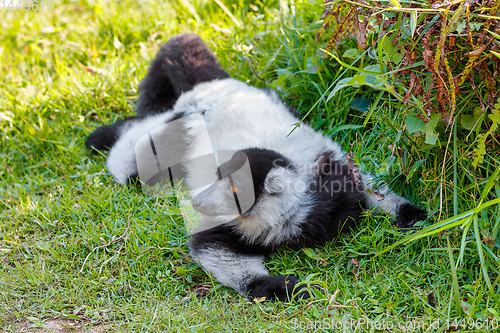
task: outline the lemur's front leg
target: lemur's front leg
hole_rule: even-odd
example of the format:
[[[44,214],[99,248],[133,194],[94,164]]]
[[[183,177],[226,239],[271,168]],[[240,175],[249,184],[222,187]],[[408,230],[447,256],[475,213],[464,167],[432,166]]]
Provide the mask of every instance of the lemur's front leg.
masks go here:
[[[341,175],[346,182],[346,188],[355,189],[365,193],[366,204],[371,208],[388,213],[395,217],[397,226],[402,229],[412,227],[416,222],[426,220],[427,218],[427,212],[413,204],[406,199],[392,192],[387,185],[383,184],[379,186],[373,182],[373,176],[361,173],[353,160],[352,153],[345,154],[341,153],[339,148],[331,146],[329,151],[318,159],[318,167],[322,172],[326,171],[334,175]],[[336,163],[331,161],[331,154],[335,156],[343,156],[339,161],[342,166],[339,168]],[[342,168],[347,166],[347,172]],[[325,165],[330,167],[325,168]]]
[[[372,181],[372,176],[360,173],[360,181],[362,182],[367,194],[368,205],[372,208],[389,213],[396,218],[396,223],[398,227],[403,229],[411,227],[418,221],[422,221],[427,219],[427,212],[413,204],[406,199],[390,191],[389,187],[385,184],[376,188]]]
[[[224,224],[192,235],[190,242],[191,254],[194,260],[199,264],[222,284],[232,288],[251,299],[279,300],[285,302],[289,301],[293,298],[298,299],[305,299],[311,296],[305,289],[293,290],[299,279],[293,276],[270,276],[264,265],[264,257],[269,252],[263,248],[259,253],[258,246],[246,244],[229,224]]]

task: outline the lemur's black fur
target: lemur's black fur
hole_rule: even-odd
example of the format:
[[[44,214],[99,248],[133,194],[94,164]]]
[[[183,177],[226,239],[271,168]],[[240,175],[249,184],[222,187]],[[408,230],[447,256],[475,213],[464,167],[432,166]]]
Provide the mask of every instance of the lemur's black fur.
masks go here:
[[[136,113],[139,115],[155,114],[170,109],[175,103],[177,99],[182,93],[190,90],[199,83],[211,81],[215,79],[222,79],[229,78],[229,74],[223,70],[211,51],[207,48],[203,41],[196,35],[182,35],[182,38],[173,38],[162,46],[155,58],[151,64],[148,73],[141,83],[139,89],[141,93],[137,103]]]
[[[236,152],[231,160],[219,166],[217,182],[193,198],[193,207],[201,212],[217,210],[217,202],[223,207],[226,193],[212,192],[225,186],[217,186],[248,160],[251,171],[255,201],[249,209],[229,218],[207,218],[219,222],[210,227],[201,228],[191,235],[189,243],[193,258],[222,283],[251,298],[288,301],[294,294],[299,298],[306,298],[310,295],[303,289],[293,291],[298,279],[292,276],[270,276],[263,265],[263,258],[284,245],[296,248],[329,242],[343,231],[352,230],[365,208],[372,207],[394,214],[399,228],[409,228],[417,221],[426,219],[426,212],[393,193],[385,185],[372,191],[369,176],[352,172],[349,162],[336,143],[304,124],[288,137],[290,126],[298,120],[298,112],[284,103],[272,90],[259,90],[229,78],[212,53],[198,36],[185,34],[176,36],[164,44],[151,64],[148,73],[141,83],[136,111],[137,117],[131,117],[111,125],[102,126],[89,135],[85,145],[99,150],[110,149],[107,165],[118,182],[125,183],[138,174],[137,160],[142,150],[138,140],[156,127],[179,119],[188,119],[191,114],[203,113],[208,128],[219,144]],[[190,159],[196,139],[196,121],[185,125],[175,137],[185,139],[186,160]],[[192,170],[187,162],[181,163],[188,176]],[[241,134],[241,142],[236,139],[233,131]]]

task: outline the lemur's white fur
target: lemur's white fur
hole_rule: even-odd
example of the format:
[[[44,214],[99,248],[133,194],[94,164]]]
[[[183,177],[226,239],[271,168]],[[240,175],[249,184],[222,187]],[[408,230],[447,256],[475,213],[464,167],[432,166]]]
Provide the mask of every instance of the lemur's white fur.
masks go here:
[[[143,136],[171,119],[173,115],[170,113],[161,113],[144,119],[132,126],[127,126],[122,129],[122,133],[120,133],[119,138],[113,146],[109,153],[106,166],[113,175],[116,181],[122,184],[126,184],[129,176],[137,175],[137,167],[135,149],[138,142]]]
[[[200,251],[192,251],[191,255],[197,262],[214,276],[216,276],[219,282],[224,285],[230,287],[243,294],[247,291],[246,289],[249,282],[256,277],[265,276],[269,274],[264,265],[264,256],[255,256],[236,254],[233,252],[220,248],[210,246]]]
[[[149,117],[123,130],[118,140],[112,148],[108,157],[107,166],[117,181],[124,184],[130,175],[137,175],[137,169],[135,162],[135,145],[140,138],[155,128],[174,118],[176,114],[181,113],[185,116],[190,114],[204,112],[204,122],[186,123],[187,134],[192,138],[192,148],[187,157],[192,158],[204,155],[213,150],[239,150],[254,147],[263,147],[277,151],[298,165],[311,165],[320,153],[331,150],[339,159],[342,155],[341,148],[337,143],[315,131],[309,125],[303,124],[293,130],[297,120],[286,108],[275,94],[249,86],[243,82],[232,79],[226,79],[199,84],[192,90],[181,95],[173,108],[172,112],[164,113]],[[206,128],[210,136],[210,141],[206,140]]]

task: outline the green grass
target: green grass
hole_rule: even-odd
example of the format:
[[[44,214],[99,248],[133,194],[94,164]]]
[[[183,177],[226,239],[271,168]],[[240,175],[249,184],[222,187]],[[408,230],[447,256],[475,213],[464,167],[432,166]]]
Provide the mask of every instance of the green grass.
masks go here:
[[[0,100],[0,331],[12,332],[44,326],[47,319],[73,319],[77,324],[109,331],[277,332],[310,330],[315,324],[320,332],[330,324],[350,320],[370,320],[373,328],[419,320],[445,331],[447,322],[461,315],[470,328],[500,317],[498,265],[500,212],[497,204],[481,211],[463,239],[461,229],[451,229],[394,248],[383,255],[373,256],[406,236],[393,227],[390,217],[369,212],[354,233],[309,251],[281,250],[266,261],[271,274],[292,274],[310,282],[325,284],[325,294],[303,303],[262,303],[253,305],[232,290],[219,285],[191,261],[186,243],[187,234],[174,202],[164,198],[147,197],[138,189],[116,185],[105,167],[105,156],[93,156],[83,145],[86,136],[97,127],[132,115],[139,83],[161,44],[179,32],[195,32],[203,37],[232,76],[256,86],[273,88],[304,115],[311,111],[305,121],[333,136],[349,151],[351,141],[357,164],[391,184],[392,188],[433,213],[435,223],[499,197],[500,187],[496,180],[484,191],[499,163],[497,151],[489,151],[484,164],[476,170],[471,167],[470,151],[474,148],[474,134],[446,131],[435,147],[423,146],[420,138],[410,137],[404,129],[404,111],[386,94],[364,128],[344,125],[362,125],[366,115],[347,106],[357,96],[364,95],[373,99],[379,94],[361,88],[341,91],[330,102],[325,99],[332,84],[345,71],[334,61],[323,59],[314,40],[322,7],[309,1],[222,1],[235,18],[230,17],[216,1],[56,1],[54,12],[16,12],[0,9],[0,71],[2,78]],[[395,157],[386,146],[397,144],[403,152]],[[348,40],[339,47],[348,48],[355,44]],[[491,281],[486,281],[481,266],[488,272]],[[478,238],[484,256],[478,257]],[[463,257],[458,258],[463,243]],[[452,270],[450,255],[456,265]],[[349,332],[357,328],[347,325]]]

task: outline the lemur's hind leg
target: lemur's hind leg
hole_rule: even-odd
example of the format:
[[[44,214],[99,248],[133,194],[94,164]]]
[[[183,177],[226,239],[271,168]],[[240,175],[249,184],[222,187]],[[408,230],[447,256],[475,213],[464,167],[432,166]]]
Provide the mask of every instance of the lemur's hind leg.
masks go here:
[[[229,76],[222,68],[211,51],[197,35],[189,34],[181,34],[172,38],[163,45],[150,65],[148,73],[141,82],[139,89],[140,93],[135,112],[139,117],[130,117],[111,125],[101,126],[89,135],[86,142],[86,147],[93,147],[98,150],[110,149],[129,125],[142,119],[149,115],[165,112],[172,108],[180,95],[184,92],[190,90],[199,83],[220,79],[228,78]]]
[[[307,299],[311,296],[306,289],[293,290],[299,279],[293,276],[270,276],[264,265],[264,254],[255,252],[255,247],[243,242],[230,226],[221,225],[192,235],[190,241],[191,257],[222,284],[234,289],[251,300],[255,299],[276,300],[287,302],[293,298],[298,299]]]
[[[118,139],[123,131],[128,127],[135,123],[142,118],[133,116],[117,122],[113,124],[107,125],[102,126],[93,131],[87,138],[85,144],[88,148],[92,148],[98,150],[107,150],[111,148]]]
[[[137,102],[136,114],[143,115],[153,114],[165,111],[171,108],[177,99],[183,92],[191,90],[197,84],[214,80],[229,78],[229,74],[223,69],[216,59],[214,55],[198,35],[190,34],[178,34],[163,45],[150,65],[148,73],[142,81],[139,88],[141,94]]]
[[[390,191],[389,187],[385,184],[381,186],[377,187],[373,184],[371,175],[360,174],[360,177],[367,194],[368,205],[372,208],[382,211],[387,212],[396,217],[396,223],[398,227],[403,229],[411,227],[418,221],[422,221],[427,219],[427,212],[413,204],[406,199]]]

